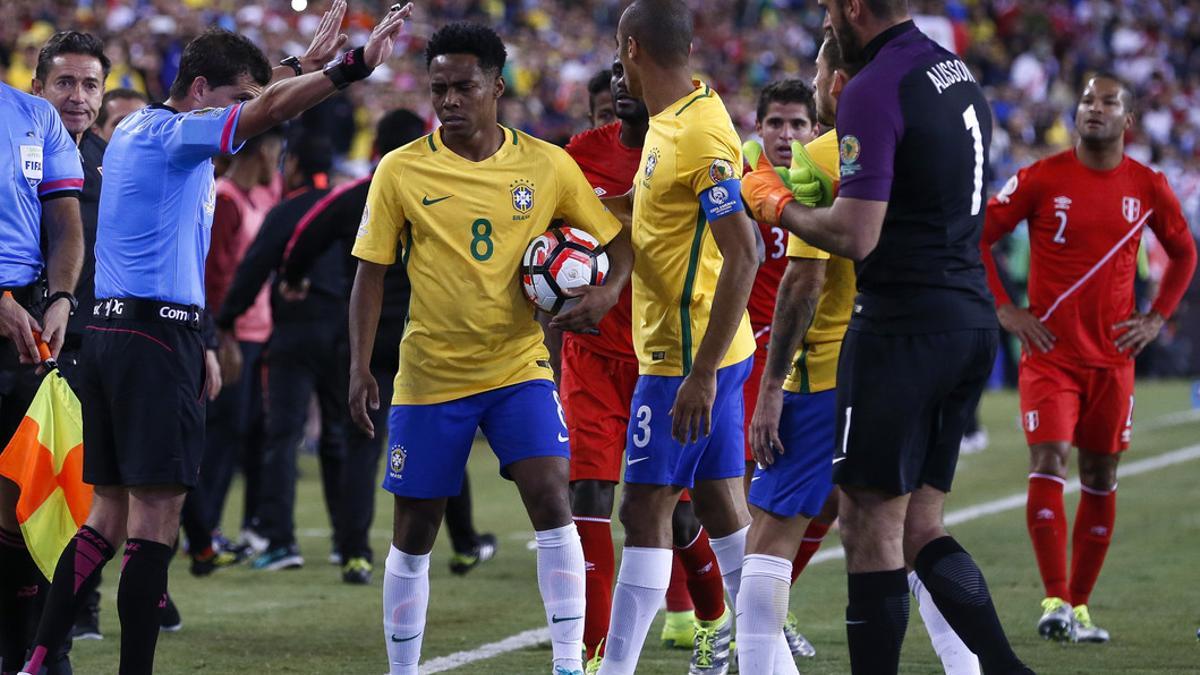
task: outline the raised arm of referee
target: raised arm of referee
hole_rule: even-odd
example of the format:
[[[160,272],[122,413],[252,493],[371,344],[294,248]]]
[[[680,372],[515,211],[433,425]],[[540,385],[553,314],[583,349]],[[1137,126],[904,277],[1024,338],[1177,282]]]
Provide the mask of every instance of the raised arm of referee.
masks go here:
[[[365,45],[346,52],[320,69],[347,39],[339,31],[346,9],[345,0],[337,0],[323,18],[305,56],[286,59],[273,72],[259,48],[247,38],[220,30],[207,31],[186,46],[168,100],[131,114],[115,129],[106,154],[96,242],[96,305],[85,337],[77,385],[84,418],[84,479],[96,487],[90,517],[60,556],[27,672],[37,673],[44,659],[67,635],[79,604],[96,585],[99,571],[127,538],[118,599],[122,624],[120,673],[151,673],[168,570],[184,496],[196,483],[204,442],[204,349],[199,330],[204,300],[204,271],[215,201],[214,155],[235,153],[245,140],[302,113],[344,87],[367,76],[391,54],[394,42],[413,6],[394,6],[373,30]]]

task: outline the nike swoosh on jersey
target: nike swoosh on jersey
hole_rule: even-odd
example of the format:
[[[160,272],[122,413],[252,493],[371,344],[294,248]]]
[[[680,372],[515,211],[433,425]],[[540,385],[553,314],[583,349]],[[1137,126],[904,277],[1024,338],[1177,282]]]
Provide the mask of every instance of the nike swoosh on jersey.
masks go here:
[[[450,195],[434,199],[430,199],[426,194],[422,199],[422,204],[425,206],[429,206],[451,198],[454,195]]]
[[[416,634],[405,638],[398,638],[395,634],[391,634],[390,638],[392,642],[399,643],[410,641],[419,637],[421,633]]]
[[[569,441],[569,437],[567,435],[559,434],[557,436],[557,440],[560,442],[567,442]]]
[[[645,460],[649,459],[649,455],[644,457],[636,458],[631,458],[627,460],[627,465],[632,465]]]

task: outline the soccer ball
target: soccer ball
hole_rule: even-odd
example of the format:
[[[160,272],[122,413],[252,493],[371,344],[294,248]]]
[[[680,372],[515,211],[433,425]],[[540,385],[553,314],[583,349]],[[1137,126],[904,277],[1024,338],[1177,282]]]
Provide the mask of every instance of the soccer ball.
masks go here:
[[[564,290],[587,285],[601,285],[606,281],[609,265],[608,257],[597,240],[585,231],[565,226],[551,229],[531,241],[523,256],[521,272],[523,290],[527,298],[539,309],[552,314],[556,314],[576,304],[579,299],[567,297]]]

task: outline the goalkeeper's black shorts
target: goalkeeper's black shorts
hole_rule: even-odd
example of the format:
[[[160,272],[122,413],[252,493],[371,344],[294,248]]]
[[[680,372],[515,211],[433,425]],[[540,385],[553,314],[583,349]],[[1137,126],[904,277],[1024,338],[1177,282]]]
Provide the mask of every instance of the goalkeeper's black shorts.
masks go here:
[[[947,493],[951,487],[963,433],[975,412],[994,363],[998,340],[996,330],[965,330],[920,334],[887,335],[848,330],[844,340],[837,373],[838,424],[837,449],[834,458],[834,482],[842,486],[871,488],[901,496],[926,484]]]

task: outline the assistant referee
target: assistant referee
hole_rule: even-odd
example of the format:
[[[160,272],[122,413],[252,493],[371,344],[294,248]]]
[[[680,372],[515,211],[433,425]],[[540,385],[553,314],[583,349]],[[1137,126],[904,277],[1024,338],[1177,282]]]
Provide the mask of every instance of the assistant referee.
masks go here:
[[[346,9],[345,0],[337,0],[323,18],[304,57],[288,57],[273,72],[261,51],[248,38],[216,29],[205,32],[186,46],[168,101],[130,114],[116,129],[107,150],[96,246],[96,302],[85,340],[78,386],[84,419],[84,479],[96,486],[91,515],[60,556],[27,672],[38,673],[44,659],[68,634],[78,605],[96,585],[98,573],[128,536],[117,602],[122,623],[120,673],[151,673],[170,561],[184,496],[195,484],[204,445],[204,347],[200,333],[204,296],[204,270],[216,193],[212,157],[236,152],[245,140],[294,117],[353,82],[365,78],[389,55],[412,6],[394,6],[373,30],[366,44],[340,56],[321,69],[347,39],[339,31]]]

